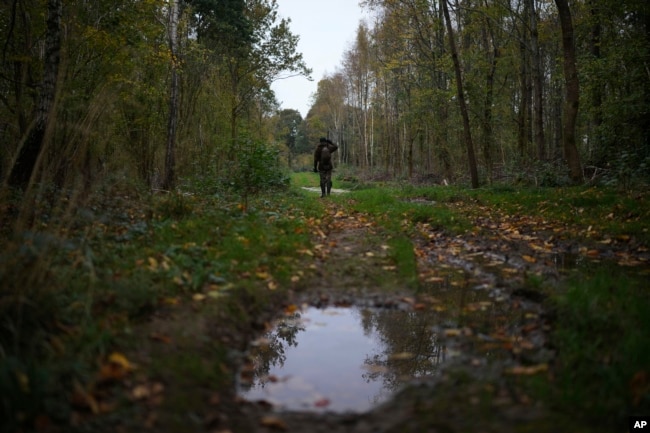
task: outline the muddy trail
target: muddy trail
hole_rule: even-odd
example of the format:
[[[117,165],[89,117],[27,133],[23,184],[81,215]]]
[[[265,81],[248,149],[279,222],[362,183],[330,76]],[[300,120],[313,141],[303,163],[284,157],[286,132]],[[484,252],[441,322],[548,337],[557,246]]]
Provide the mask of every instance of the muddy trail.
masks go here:
[[[290,290],[272,295],[261,307],[255,298],[259,293],[240,294],[224,308],[205,310],[175,308],[158,312],[151,323],[137,332],[151,337],[129,356],[145,366],[153,358],[179,357],[179,353],[200,353],[201,364],[171,373],[155,371],[133,379],[129,392],[137,404],[131,421],[116,421],[119,431],[152,431],[263,432],[543,432],[567,431],[573,427],[570,417],[544,405],[526,392],[525,381],[553,379],[554,351],[547,339],[553,317],[543,309],[545,294],[529,280],[560,281],[566,271],[601,253],[580,251],[568,234],[566,239],[546,227],[543,220],[512,221],[513,217],[490,210],[476,218],[477,229],[462,236],[451,236],[443,229],[420,223],[411,239],[417,279],[406,277],[394,260],[394,243],[375,220],[333,200],[325,202],[326,213],[313,231],[314,245],[310,251],[296,251],[305,258],[303,269]],[[295,343],[310,325],[305,319],[309,312],[352,311],[360,318],[363,334],[373,333],[381,343],[364,357],[364,381],[383,383],[382,398],[363,410],[339,408],[336,393],[303,400],[298,407],[284,407],[263,394],[275,383],[289,379],[270,371],[271,364],[284,364],[287,350],[307,343]],[[235,378],[215,389],[214,384],[197,389],[194,381],[182,379],[196,370],[218,370]],[[334,370],[334,378],[319,378],[326,383],[348,373],[325,353],[307,366],[314,373]],[[222,347],[229,347],[228,361],[215,365],[209,342],[216,342]],[[241,388],[262,387],[262,394],[248,399]],[[277,330],[288,323],[299,323],[289,336]],[[174,344],[159,344],[167,336],[173,336]],[[260,346],[267,357],[260,361]],[[281,322],[289,317],[298,322]],[[615,251],[609,243],[607,251]]]
[[[371,369],[377,376],[394,366],[400,378],[391,388],[392,394],[383,402],[365,412],[329,410],[336,401],[336,395],[305,402],[300,410],[280,410],[264,398],[249,402],[238,395],[222,427],[227,431],[352,432],[399,432],[408,431],[461,432],[557,431],[560,421],[519,388],[520,378],[533,375],[548,376],[554,352],[547,347],[545,335],[548,326],[541,304],[543,294],[525,287],[527,272],[540,273],[558,279],[562,270],[556,262],[565,252],[555,251],[539,262],[528,255],[528,239],[516,239],[504,233],[498,239],[455,238],[426,225],[420,225],[415,247],[419,282],[415,284],[404,280],[391,258],[390,241],[367,215],[349,212],[330,201],[316,244],[310,275],[301,290],[296,290],[284,304],[285,315],[299,313],[309,307],[326,308],[337,307],[384,312],[383,337],[387,342]],[[254,359],[244,358],[240,374],[245,382],[254,374]],[[326,367],[317,363],[312,367],[317,371]],[[411,327],[413,320],[423,322],[419,326]],[[428,368],[422,368],[422,359],[428,360]],[[390,311],[403,313],[391,318]],[[526,258],[510,259],[508,254]],[[272,376],[271,382],[284,379]]]

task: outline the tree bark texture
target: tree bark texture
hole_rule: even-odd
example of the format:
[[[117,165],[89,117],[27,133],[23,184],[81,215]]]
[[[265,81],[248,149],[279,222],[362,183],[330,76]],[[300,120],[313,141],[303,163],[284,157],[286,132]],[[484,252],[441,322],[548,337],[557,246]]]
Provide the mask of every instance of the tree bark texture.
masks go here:
[[[61,43],[62,37],[61,30],[62,0],[47,0],[47,27],[45,39],[45,49],[44,70],[38,102],[35,111],[33,126],[28,131],[27,136],[19,151],[9,175],[9,185],[25,189],[27,187],[36,168],[38,160],[48,135],[48,129],[51,124],[55,99],[61,52]]]
[[[575,183],[580,183],[583,178],[580,156],[578,152],[576,141],[576,124],[579,107],[579,99],[580,93],[576,62],[576,52],[574,38],[574,32],[571,12],[567,0],[554,0],[558,9],[562,33],[563,57],[563,66],[565,82],[565,96],[563,118],[563,141],[564,153],[568,166],[571,180]]]
[[[471,132],[468,112],[465,100],[464,93],[461,69],[451,21],[447,3],[447,0],[443,0],[442,5],[448,32],[449,42],[455,71],[459,104],[463,122],[464,138],[467,150],[471,181],[472,188],[478,188],[479,184],[478,173]]]
[[[165,175],[163,183],[163,188],[167,190],[173,189],[175,185],[175,169],[176,161],[175,157],[176,147],[176,135],[178,121],[179,91],[178,62],[178,43],[177,32],[179,12],[178,0],[170,0],[169,37],[169,43],[171,55],[171,77],[168,124],[165,166]]]

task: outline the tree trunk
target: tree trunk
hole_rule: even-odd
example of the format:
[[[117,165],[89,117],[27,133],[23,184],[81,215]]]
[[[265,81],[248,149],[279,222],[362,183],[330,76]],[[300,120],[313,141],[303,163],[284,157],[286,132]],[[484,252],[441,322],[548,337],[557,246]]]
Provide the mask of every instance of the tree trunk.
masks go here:
[[[20,147],[18,155],[14,163],[9,176],[9,184],[23,189],[27,187],[35,171],[39,157],[49,134],[48,129],[52,123],[51,118],[53,113],[59,69],[62,37],[61,32],[62,0],[48,0],[47,5],[48,16],[47,21],[47,28],[45,40],[45,53],[43,78],[33,126],[26,137],[24,144]]]
[[[467,149],[467,153],[469,165],[472,188],[478,188],[479,184],[478,173],[471,132],[467,107],[465,101],[461,69],[456,44],[454,38],[453,29],[447,4],[447,0],[443,0],[442,5],[448,32],[450,48],[454,65],[456,78],[458,98],[463,122],[464,138]]]
[[[535,0],[529,0],[530,4],[528,8],[531,34],[532,66],[533,100],[533,117],[534,139],[537,150],[537,156],[540,161],[546,159],[543,109],[543,81],[538,31],[537,18],[537,13],[535,7]]]
[[[576,124],[579,106],[579,99],[580,93],[576,62],[576,53],[574,41],[574,32],[571,14],[567,0],[554,0],[558,9],[562,32],[563,58],[563,66],[565,81],[565,97],[563,117],[563,144],[565,157],[568,165],[571,180],[575,183],[580,183],[583,179],[580,157],[577,149],[576,140]]]
[[[175,158],[176,144],[176,134],[178,121],[179,89],[178,64],[178,43],[177,32],[179,12],[178,0],[170,0],[169,25],[169,43],[171,55],[171,75],[170,94],[167,139],[165,165],[165,175],[163,183],[163,188],[167,190],[172,190],[175,185],[175,168],[176,162]]]
[[[602,110],[603,94],[602,80],[599,79],[592,87],[591,92],[591,105],[593,105],[591,123],[591,136],[589,142],[589,151],[588,155],[592,160],[595,150],[602,145],[601,134],[600,128],[603,122]],[[589,4],[592,22],[593,22],[591,32],[590,42],[591,44],[590,50],[592,55],[592,61],[600,62],[602,57],[601,52],[601,36],[602,32],[601,15],[599,8],[598,1],[594,0],[590,0]]]

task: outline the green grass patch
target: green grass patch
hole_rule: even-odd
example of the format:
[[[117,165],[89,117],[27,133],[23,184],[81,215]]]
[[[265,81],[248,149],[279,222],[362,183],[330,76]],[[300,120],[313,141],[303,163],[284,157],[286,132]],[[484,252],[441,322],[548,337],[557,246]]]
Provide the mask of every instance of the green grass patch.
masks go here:
[[[473,199],[499,209],[506,213],[538,216],[560,224],[567,224],[586,229],[590,227],[597,233],[616,237],[625,236],[634,236],[640,243],[650,244],[650,233],[647,221],[650,221],[650,195],[646,192],[622,192],[616,189],[603,187],[529,188],[501,188],[495,187],[469,191],[466,193]]]
[[[412,287],[416,287],[418,283],[417,267],[417,263],[413,248],[413,245],[409,238],[402,236],[394,237],[389,240],[390,252],[391,258],[395,261],[399,275],[406,285]]]
[[[137,197],[115,206],[102,206],[101,202],[91,208],[81,208],[74,218],[60,224],[51,221],[40,231],[29,231],[4,240],[5,246],[0,259],[0,417],[8,429],[28,428],[38,416],[47,416],[55,422],[65,422],[70,412],[65,396],[70,394],[75,382],[87,384],[97,375],[98,363],[113,351],[129,347],[133,329],[162,306],[191,301],[195,293],[207,293],[217,287],[227,295],[222,300],[225,313],[243,317],[239,292],[245,292],[247,306],[254,304],[258,311],[271,297],[250,295],[269,290],[269,283],[280,293],[296,267],[296,250],[309,247],[311,240],[306,220],[322,211],[322,204],[290,189],[248,198],[245,204],[236,196],[195,193]],[[178,366],[203,375],[197,360],[189,358]],[[230,304],[226,300],[233,296],[238,299]]]
[[[469,221],[465,216],[448,205],[462,199],[458,192],[447,191],[443,188],[423,188],[407,187],[403,188],[391,186],[393,187],[378,187],[362,190],[352,194],[352,207],[357,211],[369,213],[379,220],[387,228],[393,232],[402,232],[410,230],[415,223],[427,223],[434,227],[453,233],[463,233],[471,228]],[[437,201],[443,196],[444,201]]]
[[[616,266],[600,266],[591,275],[582,272],[570,280],[565,293],[555,298],[554,307],[557,316],[551,341],[558,351],[557,370],[557,381],[551,385],[547,397],[551,403],[561,409],[571,408],[572,416],[581,417],[585,422],[608,426],[613,430],[629,415],[650,413],[650,384],[648,380],[650,361],[650,349],[647,344],[650,333],[650,296],[647,285],[647,276],[635,274]]]

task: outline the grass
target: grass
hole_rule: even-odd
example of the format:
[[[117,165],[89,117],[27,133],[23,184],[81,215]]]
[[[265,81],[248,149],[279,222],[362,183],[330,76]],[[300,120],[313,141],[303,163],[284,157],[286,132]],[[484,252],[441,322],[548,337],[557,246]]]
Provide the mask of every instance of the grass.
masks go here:
[[[552,310],[556,319],[552,324],[551,342],[558,352],[555,381],[528,379],[528,392],[545,400],[548,406],[592,431],[609,431],[625,424],[627,415],[650,413],[650,349],[647,344],[650,333],[650,294],[647,283],[648,272],[642,273],[611,263],[601,263],[593,266],[581,266],[564,284],[551,286],[543,280],[529,281],[536,286],[542,286],[550,295],[548,308]],[[647,193],[624,193],[611,189],[587,188],[488,188],[473,190],[445,187],[384,186],[358,191],[346,198],[356,210],[372,214],[393,234],[400,263],[410,263],[406,250],[413,223],[426,223],[452,234],[461,234],[472,228],[471,219],[493,208],[507,215],[543,218],[559,228],[570,229],[570,237],[580,242],[612,238],[642,252],[650,243],[649,227],[650,207]]]
[[[552,302],[555,309],[556,320],[552,341],[558,352],[558,371],[557,384],[549,390],[552,402],[562,408],[571,408],[573,416],[580,416],[587,422],[608,425],[613,428],[629,415],[644,415],[650,412],[650,382],[649,378],[650,354],[648,339],[650,332],[650,296],[647,285],[647,275],[634,274],[619,267],[602,265],[591,275],[582,272],[573,276],[567,283],[566,291],[555,296]]]
[[[298,258],[295,252],[309,245],[311,236],[305,222],[311,214],[319,213],[321,204],[294,192],[280,192],[250,200],[246,212],[236,197],[228,198],[199,194],[172,194],[145,198],[134,196],[118,205],[80,209],[75,219],[55,227],[52,223],[44,229],[5,239],[0,264],[0,311],[2,330],[0,337],[0,418],[10,431],[44,417],[62,423],[70,413],[68,401],[59,397],[71,394],[75,382],[90,386],[98,367],[111,352],[127,346],[133,329],[161,307],[191,301],[192,296],[215,290],[240,294],[252,290],[280,290],[293,274]],[[235,323],[242,312],[238,300],[228,308]],[[191,370],[201,374],[196,360],[178,360]],[[271,298],[255,295],[255,302],[262,304]]]
[[[244,206],[237,197],[202,193],[147,196],[121,193],[104,197],[93,205],[79,208],[71,219],[57,224],[50,212],[37,214],[35,229],[14,233],[4,230],[0,269],[0,417],[11,432],[44,416],[64,424],[72,411],[67,399],[76,383],[91,384],[99,366],[110,352],[135,344],[132,331],[146,321],[153,312],[170,305],[191,302],[192,296],[217,291],[225,296],[215,301],[231,323],[249,325],[300,267],[298,251],[311,245],[310,220],[323,214],[324,201],[299,189],[318,185],[318,176],[313,173],[294,174],[291,189],[252,198]],[[570,408],[585,419],[599,413],[598,423],[628,414],[650,412],[648,368],[650,353],[646,343],[650,328],[647,276],[601,266],[598,272],[582,268],[565,286],[548,288],[555,317],[552,338],[558,352],[556,382],[531,384],[531,390],[547,399],[548,404]],[[472,230],[474,217],[491,208],[507,214],[538,216],[558,224],[577,227],[570,236],[582,236],[585,232],[631,240],[642,249],[650,244],[647,222],[650,218],[648,193],[620,193],[614,190],[591,188],[526,189],[496,188],[469,190],[453,187],[423,187],[389,184],[375,185],[334,178],[335,187],[353,190],[330,198],[353,210],[371,215],[385,230],[393,259],[407,284],[417,284],[413,243],[415,223],[423,223],[456,236]],[[155,371],[177,370],[193,381],[227,381],[232,371],[206,369],[197,354],[160,358],[153,365]],[[227,353],[219,345],[207,347],[217,364],[226,363]]]

